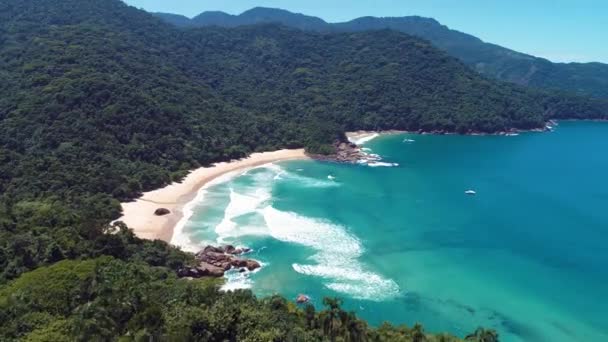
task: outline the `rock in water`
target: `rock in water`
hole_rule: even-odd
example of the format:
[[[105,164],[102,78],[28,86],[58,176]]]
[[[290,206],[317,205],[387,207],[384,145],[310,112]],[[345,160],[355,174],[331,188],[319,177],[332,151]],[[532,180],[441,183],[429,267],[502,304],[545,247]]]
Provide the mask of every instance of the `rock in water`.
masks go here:
[[[296,299],[296,303],[301,304],[307,303],[311,300],[310,299],[307,295],[301,294],[299,294]]]
[[[237,255],[251,251],[247,248],[238,249],[231,245],[227,245],[222,247],[207,246],[201,251],[195,254],[195,259],[200,264],[196,267],[187,267],[183,268],[178,271],[178,277],[185,277],[197,278],[205,276],[218,277],[224,276],[224,272],[234,268],[239,269],[239,273],[247,270],[252,271],[261,267],[260,263],[255,260],[236,257]]]
[[[197,268],[202,274],[202,276],[221,277],[224,275],[224,269],[220,267],[219,267],[205,262],[201,262]]]
[[[167,215],[171,213],[171,211],[165,208],[159,208],[155,210],[154,215],[158,216],[162,216]]]
[[[197,253],[197,257],[198,255],[202,255],[209,252],[220,253],[224,253],[224,249],[219,247],[215,247],[210,245],[208,246],[206,246],[201,252]]]
[[[247,261],[243,259],[233,259],[231,262],[232,266],[239,268],[242,268],[247,267]]]
[[[245,261],[247,266],[246,266],[249,271],[252,271],[261,267],[261,266],[258,261],[253,260],[249,259]]]

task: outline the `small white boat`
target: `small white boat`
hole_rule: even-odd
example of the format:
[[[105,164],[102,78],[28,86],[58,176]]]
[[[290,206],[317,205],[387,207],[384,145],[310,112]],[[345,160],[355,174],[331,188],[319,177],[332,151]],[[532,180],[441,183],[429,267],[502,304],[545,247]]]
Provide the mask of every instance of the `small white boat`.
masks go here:
[[[335,180],[335,177],[333,175],[329,175],[326,177],[330,180]]]
[[[476,195],[476,191],[472,190],[468,190],[464,192],[466,193],[464,194],[471,195]]]
[[[403,140],[404,143],[411,143],[415,142],[415,140],[406,138],[406,139]]]

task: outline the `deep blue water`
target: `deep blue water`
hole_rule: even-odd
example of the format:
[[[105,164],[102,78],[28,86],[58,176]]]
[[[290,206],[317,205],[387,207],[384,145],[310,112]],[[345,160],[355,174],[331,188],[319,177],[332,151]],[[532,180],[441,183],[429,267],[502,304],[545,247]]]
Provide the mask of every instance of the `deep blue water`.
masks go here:
[[[307,293],[319,306],[324,296],[342,296],[346,306],[376,325],[385,320],[410,325],[421,321],[429,331],[447,331],[462,336],[480,326],[498,329],[502,341],[608,341],[608,182],[608,123],[580,122],[563,122],[554,133],[524,133],[518,136],[448,136],[390,135],[377,138],[364,145],[387,162],[400,164],[393,167],[376,167],[303,161],[287,162],[254,169],[207,189],[184,230],[194,243],[227,242],[251,246],[265,267],[252,275],[230,275],[230,287],[250,287],[259,295],[279,293],[293,299],[298,293]],[[476,196],[464,195],[466,189],[478,191]]]

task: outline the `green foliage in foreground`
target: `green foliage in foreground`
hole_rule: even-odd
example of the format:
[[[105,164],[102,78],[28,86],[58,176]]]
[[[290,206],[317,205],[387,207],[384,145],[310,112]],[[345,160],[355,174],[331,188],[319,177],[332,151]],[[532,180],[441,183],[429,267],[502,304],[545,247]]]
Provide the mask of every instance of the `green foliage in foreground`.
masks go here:
[[[0,341],[20,340],[33,342],[88,341],[343,341],[459,341],[453,336],[427,334],[418,323],[411,328],[386,324],[374,329],[352,314],[341,309],[339,299],[324,299],[325,310],[317,312],[311,305],[301,308],[279,296],[257,299],[250,291],[218,292],[219,281],[210,279],[194,280],[177,279],[173,272],[163,267],[151,267],[141,263],[125,262],[109,257],[80,261],[64,261],[26,273],[18,279],[0,288]],[[469,337],[485,336],[486,331],[480,330]],[[496,341],[487,339],[470,339],[474,341]]]
[[[284,148],[306,147],[310,152],[329,153],[328,144],[344,137],[344,131],[360,129],[391,129],[495,132],[510,128],[536,128],[551,118],[606,118],[605,103],[535,91],[486,79],[423,40],[393,31],[329,34],[308,33],[273,25],[230,29],[179,30],[117,0],[0,0],[0,229],[1,339],[51,340],[144,339],[150,336],[165,336],[177,339],[240,340],[358,340],[347,335],[354,331],[372,340],[421,340],[421,330],[385,326],[373,331],[329,301],[327,313],[300,312],[278,297],[256,300],[250,293],[220,294],[212,287],[174,279],[173,272],[192,257],[158,241],[141,241],[123,226],[109,228],[107,223],[120,215],[119,201],[133,199],[143,192],[182,178],[189,169],[218,161],[244,157],[250,152]],[[64,260],[84,260],[104,257],[95,261],[64,261],[49,268],[34,269]]]

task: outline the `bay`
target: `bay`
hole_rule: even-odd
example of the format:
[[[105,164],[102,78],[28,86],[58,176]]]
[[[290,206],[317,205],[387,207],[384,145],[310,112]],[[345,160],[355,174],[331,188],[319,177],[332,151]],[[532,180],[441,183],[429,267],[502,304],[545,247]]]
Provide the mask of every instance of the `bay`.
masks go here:
[[[381,136],[366,143],[365,147],[382,157],[387,166],[345,165],[312,161],[293,161],[260,167],[206,189],[184,231],[194,243],[230,243],[254,248],[253,257],[262,261],[264,268],[254,273],[229,273],[227,289],[250,288],[261,297],[277,293],[293,299],[299,293],[308,294],[319,308],[324,296],[336,296],[344,299],[344,306],[376,325],[384,321],[411,325],[420,321],[428,331],[446,331],[462,336],[480,326],[497,329],[502,341],[608,341],[608,295],[605,290],[608,283],[608,184],[608,124],[596,122],[562,122],[556,131],[549,133],[523,133],[518,136],[443,136],[402,134]],[[469,189],[477,191],[475,197],[464,194]]]

